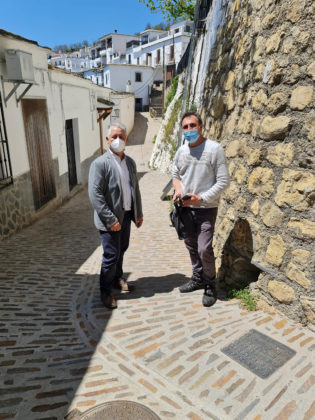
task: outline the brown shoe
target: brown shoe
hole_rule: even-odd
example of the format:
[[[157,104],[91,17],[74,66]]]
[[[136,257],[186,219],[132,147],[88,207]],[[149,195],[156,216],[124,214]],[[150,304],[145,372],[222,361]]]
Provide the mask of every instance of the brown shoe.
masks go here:
[[[103,292],[101,292],[101,300],[104,306],[110,309],[114,309],[117,308],[117,303],[115,299],[112,295],[109,295]]]
[[[135,290],[135,286],[128,284],[126,280],[124,278],[120,278],[119,280],[114,283],[113,288],[123,291],[127,291],[131,292],[131,291]]]

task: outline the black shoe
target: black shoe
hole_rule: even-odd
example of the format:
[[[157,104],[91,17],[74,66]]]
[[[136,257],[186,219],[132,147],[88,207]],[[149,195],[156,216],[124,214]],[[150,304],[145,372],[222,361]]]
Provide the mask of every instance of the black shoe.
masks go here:
[[[188,281],[188,282],[179,287],[179,291],[182,293],[186,293],[195,291],[196,290],[203,289],[204,287],[204,285],[202,281],[197,281],[192,278]]]
[[[215,291],[215,286],[211,286],[208,284],[206,284],[204,294],[202,300],[202,302],[203,306],[208,307],[213,306],[217,299],[216,289]]]

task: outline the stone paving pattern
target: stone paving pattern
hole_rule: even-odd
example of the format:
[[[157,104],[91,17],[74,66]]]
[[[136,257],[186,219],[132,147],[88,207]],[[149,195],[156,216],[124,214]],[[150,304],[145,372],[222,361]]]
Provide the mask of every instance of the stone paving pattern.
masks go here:
[[[0,351],[0,419],[37,420],[59,420],[108,401],[127,400],[138,402],[148,407],[163,419],[303,420],[315,418],[314,367],[315,333],[277,314],[271,315],[261,311],[249,312],[240,308],[237,301],[219,300],[212,308],[204,308],[201,303],[202,291],[181,295],[176,288],[191,276],[190,261],[183,242],[179,241],[169,222],[169,204],[158,199],[168,179],[167,175],[141,168],[141,155],[138,164],[144,209],[144,225],[138,230],[133,226],[131,244],[126,256],[124,267],[129,281],[137,287],[134,293],[117,293],[119,308],[111,312],[103,307],[99,298],[98,279],[101,257],[98,234],[93,225],[91,209],[85,189],[61,208],[0,244],[0,286],[1,290]],[[296,355],[267,379],[260,378],[224,354],[221,349],[246,333],[251,329],[263,333],[296,351]],[[139,145],[130,145],[126,152],[136,157]]]

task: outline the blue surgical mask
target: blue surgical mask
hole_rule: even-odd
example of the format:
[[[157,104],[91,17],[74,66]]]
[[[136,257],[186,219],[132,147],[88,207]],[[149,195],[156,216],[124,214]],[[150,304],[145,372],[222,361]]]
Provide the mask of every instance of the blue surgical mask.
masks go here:
[[[198,140],[199,136],[198,130],[192,130],[184,132],[184,138],[189,144],[193,144],[194,143]]]

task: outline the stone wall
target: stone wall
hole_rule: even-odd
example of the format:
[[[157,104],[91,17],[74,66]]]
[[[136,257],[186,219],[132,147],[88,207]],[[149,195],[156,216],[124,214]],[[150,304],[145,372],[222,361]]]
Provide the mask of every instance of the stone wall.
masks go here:
[[[204,121],[205,135],[218,141],[225,147],[232,182],[221,201],[217,223],[217,233],[215,246],[218,267],[223,279],[228,270],[231,285],[233,282],[233,270],[224,268],[228,253],[236,252],[240,258],[246,257],[242,249],[230,249],[226,246],[240,220],[248,223],[250,235],[244,235],[242,241],[234,239],[246,249],[245,241],[252,241],[251,264],[256,267],[257,281],[251,284],[266,302],[292,318],[315,325],[314,239],[315,235],[314,192],[315,179],[314,175],[315,125],[314,94],[315,66],[314,56],[315,48],[314,37],[315,3],[311,0],[236,0],[228,5],[224,23],[219,29],[211,55],[202,98],[198,98],[200,112]]]

